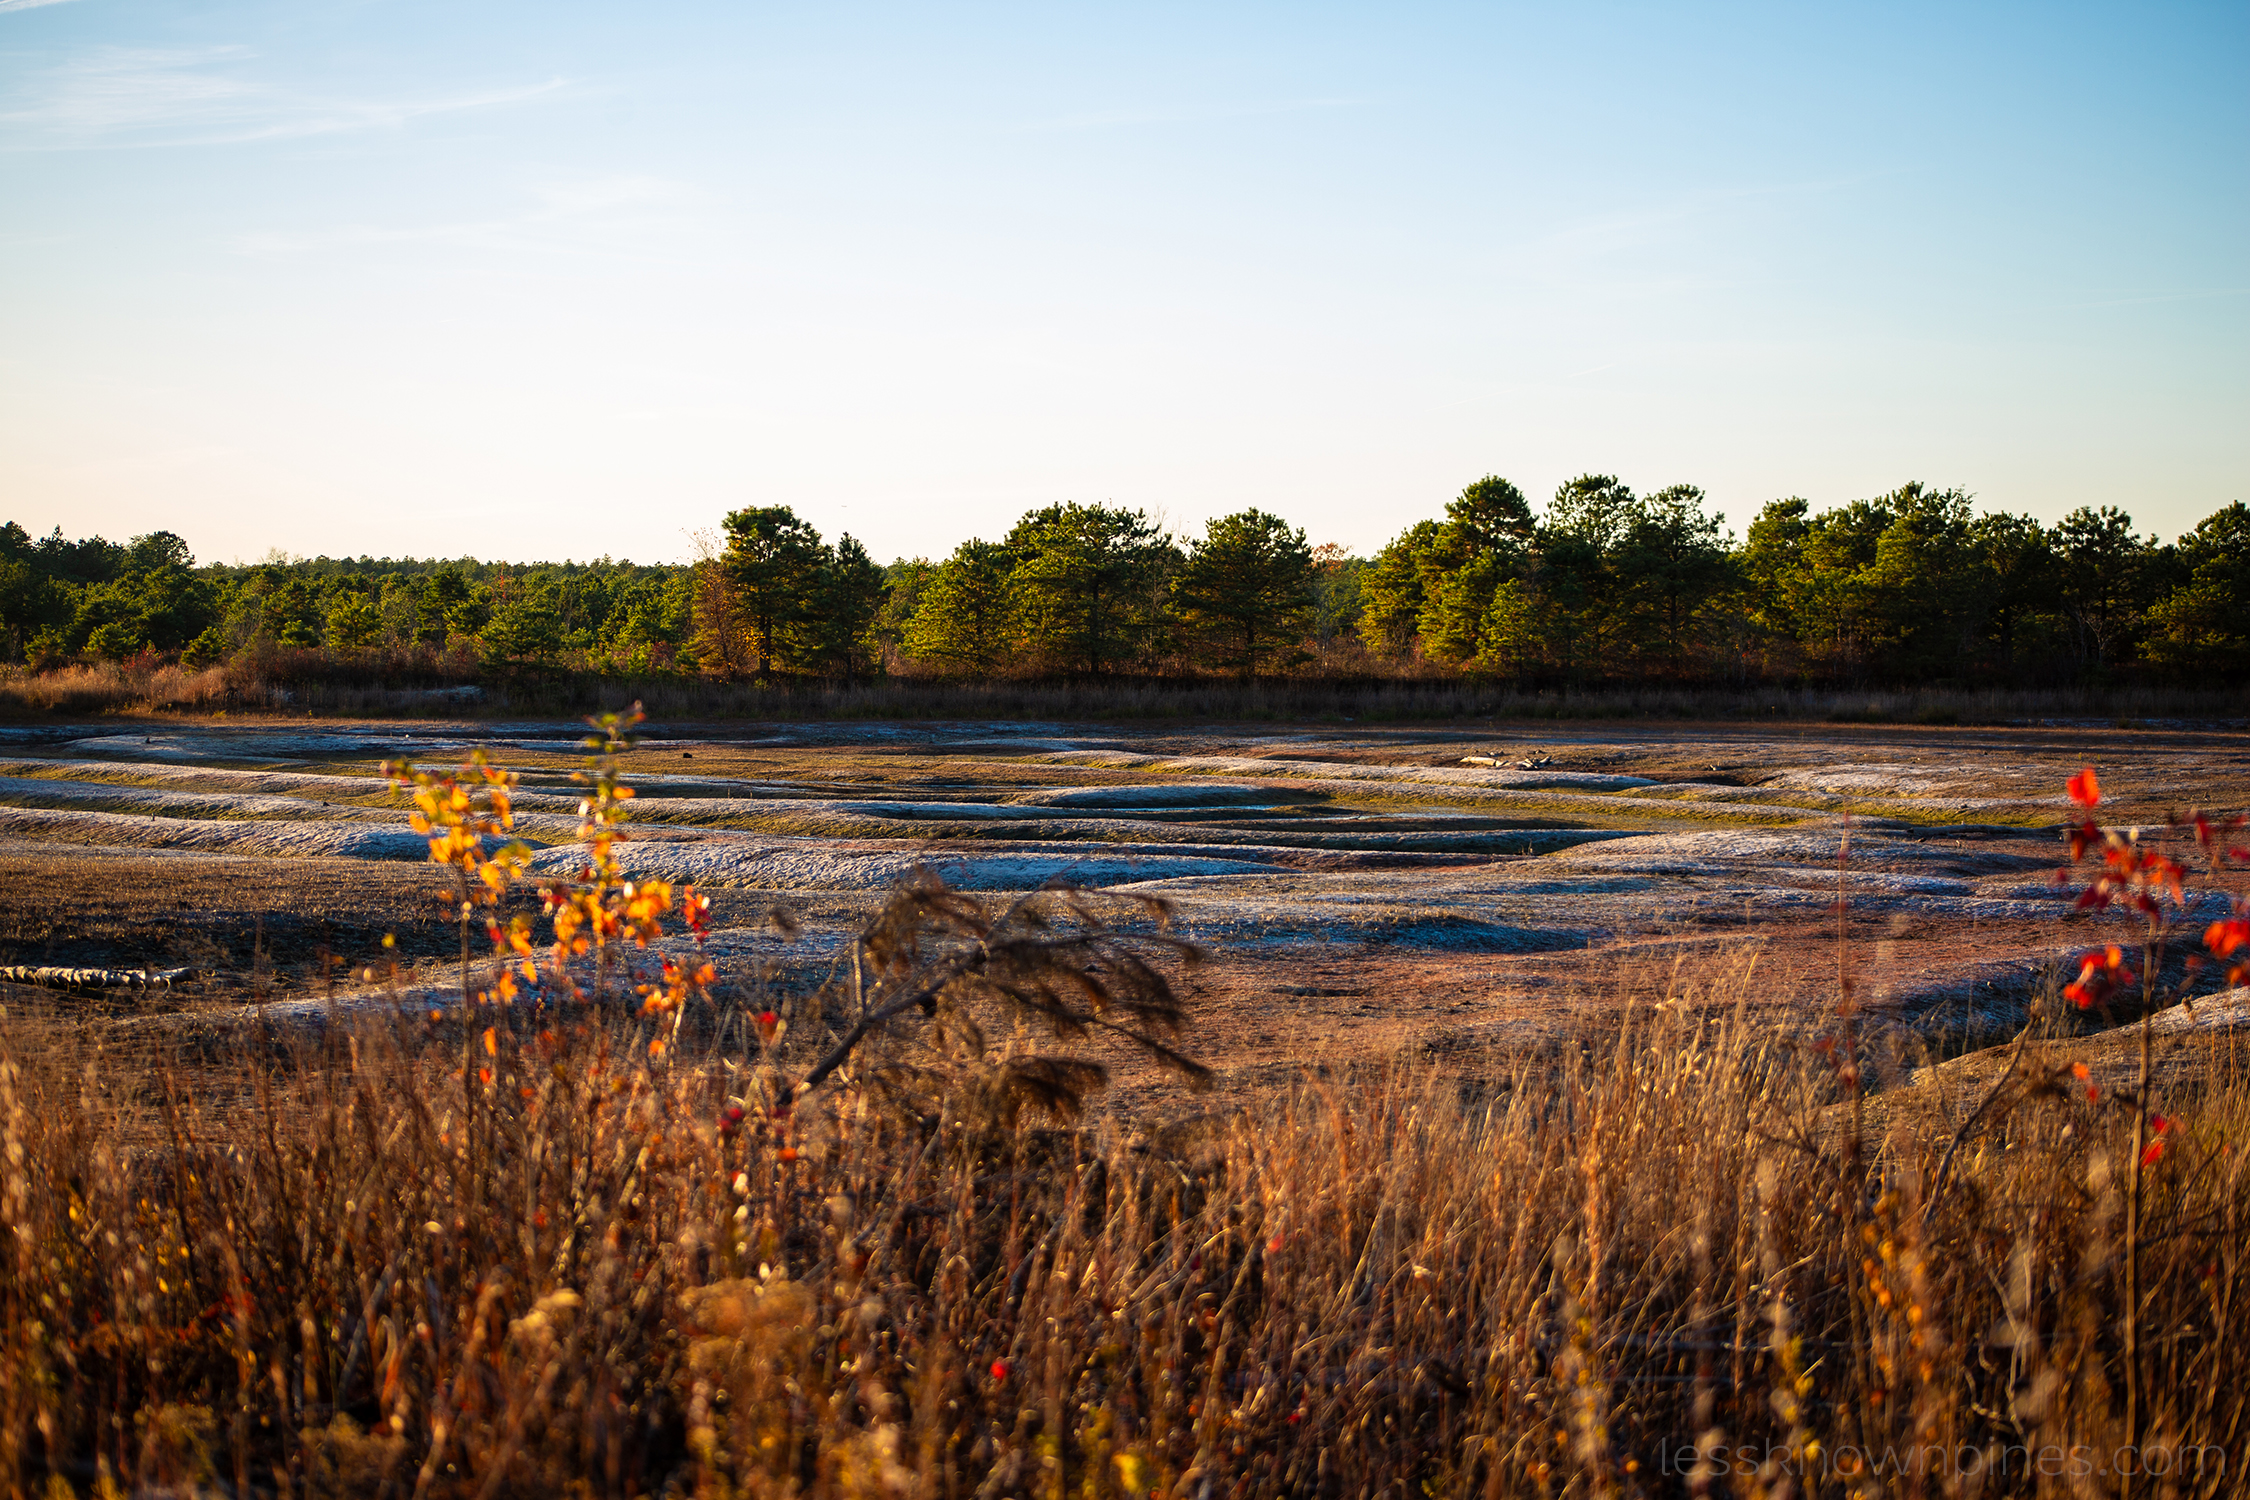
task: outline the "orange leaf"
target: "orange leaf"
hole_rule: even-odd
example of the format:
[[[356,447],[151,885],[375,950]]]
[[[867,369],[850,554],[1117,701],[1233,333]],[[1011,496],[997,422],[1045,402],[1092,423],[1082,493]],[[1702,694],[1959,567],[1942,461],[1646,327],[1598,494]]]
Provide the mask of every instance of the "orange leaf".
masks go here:
[[[2088,766],[2067,781],[2067,789],[2070,800],[2079,805],[2091,808],[2099,803],[2101,799],[2098,781],[2094,767]]]
[[[2206,947],[2220,957],[2228,957],[2250,942],[2250,919],[2232,918],[2212,923],[2207,929],[2204,938]]]

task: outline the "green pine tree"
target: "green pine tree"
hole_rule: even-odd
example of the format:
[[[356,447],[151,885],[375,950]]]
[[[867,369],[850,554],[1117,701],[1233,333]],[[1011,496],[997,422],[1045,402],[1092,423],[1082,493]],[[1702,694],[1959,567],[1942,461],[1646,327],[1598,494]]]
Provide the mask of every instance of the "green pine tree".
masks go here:
[[[805,628],[815,610],[825,552],[817,531],[783,505],[734,510],[722,522],[727,540],[722,562],[747,660],[754,661],[756,675],[765,675],[805,641]]]
[[[1022,517],[1005,542],[1016,561],[1013,577],[1025,607],[1026,624],[1033,643],[1064,663],[1097,675],[1123,660],[1146,653],[1151,631],[1159,623],[1161,586],[1176,553],[1157,525],[1139,510],[1069,503],[1046,507]]]
[[[1438,545],[1446,532],[1442,522],[1421,521],[1384,547],[1360,577],[1362,611],[1357,629],[1369,648],[1382,656],[1401,657],[1411,651],[1426,602],[1423,561]]]
[[[1281,651],[1297,651],[1307,631],[1314,602],[1312,552],[1302,531],[1267,513],[1252,508],[1208,522],[1205,536],[1195,543],[1175,583],[1175,606],[1209,656],[1249,678]]]
[[[810,607],[795,629],[796,658],[823,672],[850,680],[872,673],[880,659],[874,630],[885,596],[885,573],[856,539],[844,533],[833,546],[823,549],[811,584]]]
[[[902,650],[911,657],[943,664],[948,670],[985,676],[997,670],[1017,646],[1020,614],[1008,548],[973,538],[963,544],[923,583],[919,601],[903,632]]]

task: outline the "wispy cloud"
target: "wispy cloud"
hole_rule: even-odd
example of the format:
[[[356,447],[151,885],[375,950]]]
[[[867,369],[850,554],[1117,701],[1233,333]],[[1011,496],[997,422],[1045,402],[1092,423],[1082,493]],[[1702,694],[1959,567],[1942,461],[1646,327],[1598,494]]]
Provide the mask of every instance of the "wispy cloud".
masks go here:
[[[0,0],[0,13],[37,8],[52,4],[65,3],[65,0]]]
[[[353,224],[306,231],[250,234],[232,241],[237,253],[258,257],[285,257],[366,247],[419,245],[516,253],[589,254],[647,259],[652,235],[663,241],[662,231],[703,200],[699,191],[689,184],[654,177],[614,176],[538,184],[529,190],[531,205],[520,212],[473,220],[400,226]]]
[[[270,87],[250,74],[255,54],[241,46],[174,49],[104,47],[59,65],[31,80],[18,107],[0,112],[0,144],[12,150],[75,150],[240,143],[402,127],[422,118],[506,106],[557,94],[569,87],[567,79],[409,99],[356,99],[324,96]],[[24,0],[28,3],[61,3],[57,0]]]

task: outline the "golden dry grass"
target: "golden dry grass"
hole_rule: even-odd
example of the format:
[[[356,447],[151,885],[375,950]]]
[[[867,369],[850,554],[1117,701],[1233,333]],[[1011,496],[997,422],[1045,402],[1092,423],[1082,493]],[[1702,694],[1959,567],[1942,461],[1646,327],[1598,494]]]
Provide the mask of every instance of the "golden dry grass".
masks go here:
[[[2250,1362],[2242,1321],[2247,1092],[2231,1077],[2165,1106],[2177,1120],[2131,1201],[2132,1112],[2056,1089],[2026,1091],[1957,1155],[1941,1190],[1939,1131],[1853,1151],[1836,1052],[1795,1048],[1736,1004],[1741,971],[1713,966],[1577,1053],[1475,1082],[1414,1067],[1301,1085],[1247,1111],[1148,1134],[996,1119],[964,1076],[897,1108],[866,1074],[792,1114],[771,1111],[770,1070],[803,1071],[788,1047],[749,1061],[712,1043],[656,1060],[614,1023],[497,1026],[491,1038],[422,1021],[382,1023],[224,1078],[158,1061],[0,1062],[0,1485],[12,1493],[195,1485],[240,1494],[1215,1494],[2067,1493],[2071,1469],[2127,1456],[2167,1475],[2144,1493],[2227,1495],[2240,1482]]]

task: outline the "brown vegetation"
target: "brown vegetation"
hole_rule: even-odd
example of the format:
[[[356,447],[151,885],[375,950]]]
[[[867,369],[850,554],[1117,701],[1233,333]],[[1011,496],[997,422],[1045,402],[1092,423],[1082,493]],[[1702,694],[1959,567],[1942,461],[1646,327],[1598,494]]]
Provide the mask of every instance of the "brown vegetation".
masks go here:
[[[699,1053],[654,1060],[613,1028],[522,1021],[489,1034],[491,1082],[464,1087],[458,1038],[413,1019],[334,1039],[255,1081],[255,1098],[172,1071],[10,1059],[0,1071],[0,1199],[14,1234],[0,1268],[0,1472],[15,1493],[64,1480],[318,1493],[1180,1493],[1611,1493],[1682,1492],[1700,1464],[1715,1489],[1776,1493],[1785,1475],[1879,1492],[2039,1492],[2057,1471],[2138,1452],[2176,1494],[2225,1494],[2242,1460],[2244,1183],[2238,1141],[2250,1099],[2233,1080],[2186,1104],[2143,1182],[2133,1318],[2124,1291],[2131,1111],[2088,1102],[2065,1076],[1984,1123],[1940,1182],[1946,1140],[1907,1136],[1857,1151],[1835,1054],[1796,1049],[1734,1007],[1729,974],[1692,981],[1580,1055],[1514,1067],[1481,1089],[1415,1070],[1304,1085],[1253,1111],[1154,1134],[1005,1126],[964,1075],[928,1115],[852,1086],[779,1114],[724,1024]],[[802,1067],[786,1044],[762,1066]]]
[[[1993,725],[2043,720],[2240,722],[2244,709],[2239,692],[2185,687],[1849,690],[1778,687],[1727,689],[1671,685],[1540,691],[1449,676],[1234,678],[1192,676],[966,680],[902,676],[845,684],[803,677],[742,682],[680,675],[625,677],[569,672],[531,673],[477,687],[457,672],[340,674],[319,651],[248,658],[198,671],[159,662],[82,664],[44,672],[0,666],[0,721],[102,715],[214,714],[455,719],[575,716],[639,701],[663,720],[916,720],[1310,722],[1386,723],[1463,720],[1721,720]]]
[[[1869,1101],[1868,1048],[1840,952],[1836,1003],[1776,1026],[1753,964],[1713,955],[1565,1047],[1307,1076],[1223,1116],[1088,1114],[1107,1073],[1098,1041],[1200,1078],[1161,903],[1114,927],[1063,891],[991,903],[921,880],[896,894],[814,997],[721,990],[702,958],[647,950],[667,913],[707,925],[695,892],[617,876],[619,718],[608,719],[588,776],[587,869],[543,891],[554,946],[482,891],[508,886],[511,778],[477,759],[459,779],[397,769],[461,903],[460,1011],[393,1010],[220,1054],[56,1046],[54,1029],[0,1026],[0,1482],[11,1494],[206,1489],[242,1494],[1089,1494],[2236,1493],[2245,1456],[2250,1354],[2241,1320],[2249,1090],[2217,1049],[2157,1098],[2144,1026],[2137,1070],[2074,1066],[2067,1039],[2018,1052],[1971,1096],[1935,1077]],[[2144,1000],[2183,867],[2092,822],[2092,775],[2072,783],[2099,899],[2145,916]],[[491,914],[492,960],[469,961],[469,916]],[[2205,935],[2222,957],[2250,942],[2239,915]],[[2233,833],[2197,822],[2217,876]]]

